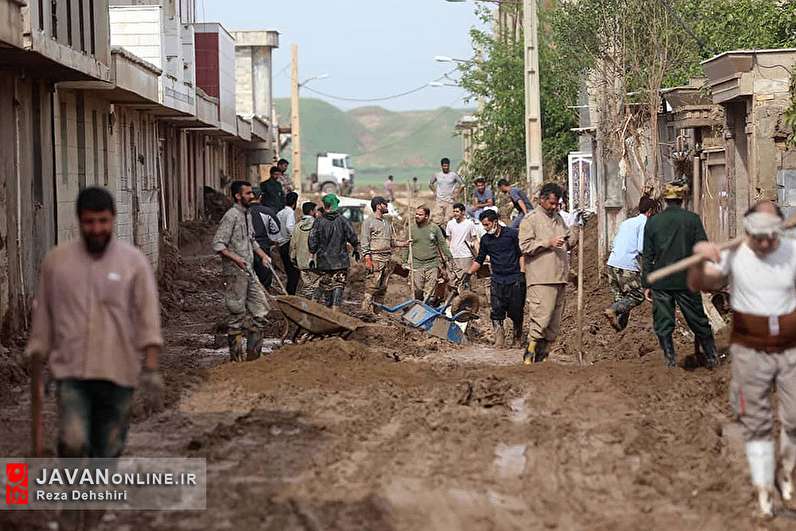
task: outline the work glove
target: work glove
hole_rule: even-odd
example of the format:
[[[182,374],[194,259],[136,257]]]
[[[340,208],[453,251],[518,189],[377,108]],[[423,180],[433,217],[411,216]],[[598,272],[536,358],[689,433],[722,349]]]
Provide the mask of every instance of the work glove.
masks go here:
[[[150,369],[144,368],[140,376],[139,385],[139,389],[145,414],[149,415],[158,411],[163,408],[164,390],[164,382],[160,372],[156,369]]]
[[[356,262],[357,262],[361,261],[361,257],[359,252],[358,250],[354,250],[352,254],[352,256]]]
[[[365,265],[368,271],[372,271],[373,269],[373,261],[371,255],[365,255],[364,259]]]

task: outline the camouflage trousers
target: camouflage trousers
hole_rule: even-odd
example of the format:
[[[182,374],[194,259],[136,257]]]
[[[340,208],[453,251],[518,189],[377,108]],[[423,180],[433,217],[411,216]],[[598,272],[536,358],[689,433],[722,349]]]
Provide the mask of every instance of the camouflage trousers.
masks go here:
[[[228,334],[241,334],[247,327],[258,331],[265,326],[267,315],[270,310],[270,305],[266,297],[263,287],[255,275],[236,268],[229,267],[224,270],[225,294],[225,304],[229,312],[228,329]]]
[[[626,323],[631,310],[644,302],[644,296],[641,279],[641,273],[636,271],[631,271],[609,266],[608,265],[607,272],[609,280],[609,285],[613,295],[614,302],[610,307],[615,311],[621,322]]]
[[[301,286],[297,294],[302,297],[312,300],[318,300],[319,296],[319,284],[321,276],[316,270],[300,270]]]
[[[328,306],[339,306],[342,301],[342,294],[347,284],[348,273],[348,269],[341,270],[319,271],[318,292],[320,301],[324,303]]]
[[[393,261],[390,255],[375,255],[371,255],[373,264],[373,268],[368,271],[365,284],[365,299],[364,304],[368,304],[372,302],[382,303],[386,295],[389,279],[396,265]]]

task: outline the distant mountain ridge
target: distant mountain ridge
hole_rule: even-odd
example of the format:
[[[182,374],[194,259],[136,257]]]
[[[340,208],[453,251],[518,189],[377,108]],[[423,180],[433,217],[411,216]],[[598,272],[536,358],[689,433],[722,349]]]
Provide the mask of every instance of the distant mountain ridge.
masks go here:
[[[383,181],[388,174],[394,174],[398,183],[417,175],[423,182],[433,172],[438,170],[439,159],[444,156],[451,158],[455,168],[462,157],[461,138],[455,135],[454,126],[459,119],[472,111],[445,107],[432,110],[414,111],[392,111],[376,106],[367,106],[344,111],[322,100],[311,98],[301,99],[302,163],[304,172],[311,173],[315,166],[315,155],[319,152],[329,151],[351,153],[359,184],[377,184]],[[276,99],[276,108],[282,124],[289,124],[290,108],[290,99]]]

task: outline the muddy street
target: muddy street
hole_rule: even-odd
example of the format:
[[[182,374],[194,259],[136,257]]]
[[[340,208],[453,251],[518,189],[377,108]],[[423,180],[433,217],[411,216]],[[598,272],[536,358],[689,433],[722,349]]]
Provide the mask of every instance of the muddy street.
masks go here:
[[[568,310],[563,323],[573,336],[564,338],[545,364],[522,367],[520,350],[493,350],[484,323],[474,322],[476,342],[458,347],[410,330],[391,318],[379,316],[348,341],[332,338],[300,345],[279,345],[283,322],[275,317],[264,357],[253,363],[229,364],[227,347],[217,340],[217,323],[224,314],[216,258],[200,254],[201,244],[172,256],[176,266],[163,268],[173,289],[162,291],[167,344],[162,360],[168,391],[166,408],[153,416],[135,415],[125,455],[199,457],[208,460],[208,509],[200,512],[115,512],[106,514],[97,529],[407,529],[750,529],[755,525],[743,454],[733,430],[727,404],[728,368],[665,370],[650,330],[649,308],[635,316],[632,328],[618,336],[596,318],[608,292],[594,280],[589,281],[587,346],[592,364],[578,368],[574,352],[573,310]],[[3,399],[0,450],[6,455],[27,454],[29,426],[27,391],[18,375]],[[36,512],[0,514],[1,529],[52,529],[53,514]],[[356,277],[344,309],[359,316]],[[52,452],[54,403],[47,398],[48,449]],[[389,296],[393,301],[405,296],[405,283],[397,281]],[[769,529],[786,529],[789,521],[779,519]]]

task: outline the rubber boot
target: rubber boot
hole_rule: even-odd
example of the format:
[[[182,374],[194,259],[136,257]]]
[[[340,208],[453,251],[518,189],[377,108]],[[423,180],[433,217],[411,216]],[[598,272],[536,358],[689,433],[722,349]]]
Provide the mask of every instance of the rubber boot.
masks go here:
[[[540,363],[544,361],[548,356],[549,352],[548,351],[549,342],[545,339],[541,339],[537,341],[534,358],[534,363]]]
[[[622,327],[620,323],[620,315],[612,306],[606,309],[603,314],[610,325],[614,330],[618,332],[622,330]]]
[[[244,360],[244,355],[243,334],[238,332],[239,333],[232,333],[228,334],[228,342],[230,353],[230,362],[240,362]]]
[[[522,345],[522,328],[515,325],[513,329],[513,336],[512,347],[518,347]]]
[[[494,342],[494,347],[500,349],[505,348],[505,332],[502,321],[493,320],[492,323],[495,337]]]
[[[783,427],[780,436],[781,476],[779,484],[781,494],[784,505],[789,509],[796,509],[796,487],[793,480],[793,473],[796,466],[796,444],[787,433]]]
[[[530,365],[534,363],[535,354],[537,349],[537,340],[529,340],[523,355],[523,365]]]
[[[331,307],[334,309],[339,309],[342,304],[343,294],[344,288],[338,287],[333,290],[331,296]]]
[[[773,441],[769,440],[754,440],[746,443],[746,453],[751,475],[752,481],[757,493],[758,503],[758,516],[765,519],[773,517],[773,504],[774,476],[775,468],[774,445]]]
[[[247,336],[247,354],[246,361],[253,361],[261,357],[262,353],[263,339],[262,331],[258,330],[256,331],[250,331]]]
[[[701,347],[705,360],[705,364],[707,368],[712,369],[718,366],[718,358],[716,353],[714,336],[707,336],[697,339]]]
[[[676,354],[673,339],[671,335],[666,336],[658,336],[659,342],[664,354],[667,369],[668,368],[677,368],[676,358]]]

